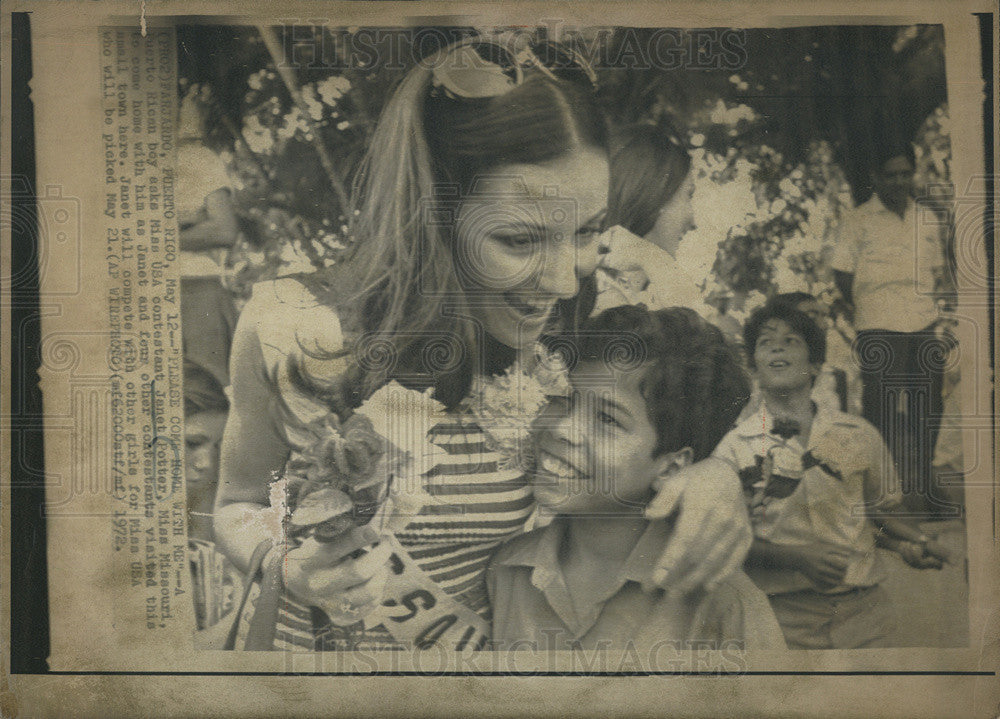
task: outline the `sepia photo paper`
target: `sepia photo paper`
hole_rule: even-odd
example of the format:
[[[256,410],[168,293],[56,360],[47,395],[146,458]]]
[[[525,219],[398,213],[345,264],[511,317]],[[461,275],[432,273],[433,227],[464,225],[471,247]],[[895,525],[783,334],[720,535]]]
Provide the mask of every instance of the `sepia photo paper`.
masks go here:
[[[0,713],[4,716],[997,716],[1000,711],[996,459],[996,2],[634,2],[44,2],[24,0],[3,7],[3,465],[0,532],[4,572]]]

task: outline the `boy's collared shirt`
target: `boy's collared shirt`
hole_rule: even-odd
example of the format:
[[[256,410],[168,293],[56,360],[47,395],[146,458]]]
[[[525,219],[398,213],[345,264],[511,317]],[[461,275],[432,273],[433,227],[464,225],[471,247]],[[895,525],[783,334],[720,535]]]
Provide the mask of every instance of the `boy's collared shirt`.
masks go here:
[[[810,397],[815,406],[840,411],[841,399],[838,386],[837,369],[828,364],[824,364],[814,383]],[[763,403],[763,398],[758,382],[754,380],[750,398],[739,416],[738,422],[743,420],[758,412]]]
[[[631,646],[652,648],[665,645],[731,647],[741,642],[745,648],[784,649],[784,638],[766,598],[741,571],[730,576],[713,592],[674,598],[660,590],[645,592],[640,583],[648,577],[669,536],[671,527],[664,521],[651,522],[622,567],[608,567],[608,575],[618,575],[607,593],[582,597],[570,596],[560,562],[560,551],[567,539],[567,519],[558,516],[552,523],[509,542],[497,553],[487,574],[493,617],[493,639],[498,649],[568,650],[578,648],[624,649]]]
[[[900,503],[900,489],[890,455],[876,429],[864,419],[819,405],[813,421],[807,448],[796,435],[784,441],[774,432],[774,418],[763,403],[755,413],[740,422],[721,442],[714,455],[735,465],[742,481],[756,538],[778,544],[805,545],[821,541],[848,549],[854,554],[841,585],[835,587],[819,586],[803,574],[789,569],[752,568],[747,573],[768,595],[810,589],[834,594],[879,583],[884,578],[875,549],[875,529],[865,510],[892,508]]]
[[[204,208],[206,197],[218,190],[230,189],[232,185],[225,164],[217,154],[197,140],[188,140],[179,144],[177,150],[177,165],[178,171],[174,201],[176,210],[180,217],[197,215]],[[181,277],[188,278],[220,277],[224,272],[227,250],[222,247],[208,250],[196,251],[183,250],[179,253]]]
[[[902,218],[887,208],[876,194],[868,201],[846,213],[839,228],[831,264],[832,268],[854,275],[852,291],[855,307],[855,329],[860,330],[881,329],[902,332],[914,332],[925,328],[937,320],[938,314],[933,296],[935,271],[940,270],[944,264],[940,235],[940,225],[932,211],[910,201]]]

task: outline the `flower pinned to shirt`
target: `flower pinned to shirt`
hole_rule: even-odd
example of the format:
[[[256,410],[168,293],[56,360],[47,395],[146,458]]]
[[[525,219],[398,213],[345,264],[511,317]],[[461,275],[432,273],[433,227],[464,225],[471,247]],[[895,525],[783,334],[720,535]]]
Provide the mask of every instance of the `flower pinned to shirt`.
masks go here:
[[[433,427],[449,419],[443,404],[432,398],[433,389],[421,391],[406,388],[393,380],[380,388],[355,411],[370,419],[376,432],[387,439],[387,464],[392,477],[389,487],[389,496],[380,513],[379,530],[396,532],[406,526],[426,505],[442,503],[424,489],[424,477],[448,457],[446,450],[431,441]]]
[[[817,466],[831,476],[841,481],[848,477],[867,470],[868,464],[868,456],[867,447],[859,447],[858,443],[863,437],[853,428],[845,427],[833,427],[822,435],[810,449],[803,458],[803,463],[808,467]]]
[[[769,499],[782,499],[793,493],[801,480],[803,468],[799,451],[788,443],[791,438],[801,435],[801,427],[797,421],[786,418],[778,418],[773,421],[770,433],[778,438],[759,459],[758,464],[760,480],[752,484],[751,508],[763,507]]]
[[[472,391],[463,404],[486,436],[488,447],[501,455],[500,466],[506,468],[525,466],[530,460],[530,443],[528,439],[531,427],[547,403],[550,396],[567,396],[569,389],[567,366],[560,353],[548,350],[537,342],[527,357],[519,360],[501,375],[487,378],[479,377],[474,381]]]
[[[357,414],[367,417],[371,421],[374,431],[387,440],[388,461],[392,472],[398,477],[417,477],[426,473],[448,456],[445,451],[429,440],[429,436],[434,426],[448,418],[443,405],[432,397],[433,389],[421,391],[406,388],[395,381],[391,381],[376,391],[356,410]]]

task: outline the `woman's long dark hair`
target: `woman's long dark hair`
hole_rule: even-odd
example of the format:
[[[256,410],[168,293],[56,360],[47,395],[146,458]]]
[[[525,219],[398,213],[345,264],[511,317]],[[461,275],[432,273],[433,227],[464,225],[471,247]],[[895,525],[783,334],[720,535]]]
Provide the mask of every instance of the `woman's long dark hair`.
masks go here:
[[[621,148],[614,154],[610,166],[610,184],[608,214],[608,226],[620,225],[641,238],[647,235],[654,227],[661,209],[678,191],[691,169],[691,158],[687,148],[680,141],[679,136],[670,124],[664,121],[657,125],[645,124],[632,125],[623,131]]]
[[[499,96],[473,100],[434,96],[431,92],[432,69],[439,57],[423,62],[406,76],[386,106],[355,181],[352,235],[357,239],[353,255],[325,278],[325,300],[337,307],[353,339],[351,367],[337,386],[330,386],[327,378],[307,377],[292,358],[292,377],[311,394],[326,397],[341,409],[356,406],[388,380],[395,379],[415,388],[434,387],[436,399],[453,409],[468,393],[475,372],[497,373],[512,362],[516,352],[477,331],[457,275],[449,221],[435,222],[456,208],[478,174],[508,163],[536,163],[554,159],[582,146],[608,150],[607,131],[590,88],[573,81],[555,80],[536,70],[526,70],[523,83]],[[586,277],[577,298],[560,302],[554,315],[556,325],[587,316],[594,303],[592,280]],[[374,361],[370,349],[378,347]]]

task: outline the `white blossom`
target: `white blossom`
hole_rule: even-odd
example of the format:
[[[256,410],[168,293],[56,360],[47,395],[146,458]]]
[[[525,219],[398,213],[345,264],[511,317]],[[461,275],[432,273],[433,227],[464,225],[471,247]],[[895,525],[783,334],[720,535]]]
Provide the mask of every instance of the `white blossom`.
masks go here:
[[[710,119],[713,124],[731,125],[735,125],[741,120],[745,120],[751,122],[757,119],[757,114],[749,106],[742,104],[730,107],[720,98],[713,108],[710,115]]]
[[[337,75],[333,75],[316,84],[316,91],[323,103],[332,107],[350,90],[351,86],[350,82],[347,78]]]
[[[263,89],[263,81],[266,76],[266,73],[265,69],[249,75],[247,82],[249,87],[253,90],[259,91]]]
[[[324,105],[320,100],[315,87],[311,85],[307,85],[302,88],[302,99],[307,108],[310,118],[315,121],[321,120],[323,116]]]
[[[242,132],[243,137],[251,151],[258,154],[266,154],[270,152],[274,144],[273,138],[269,130],[264,127],[256,115],[251,115],[246,119]]]

